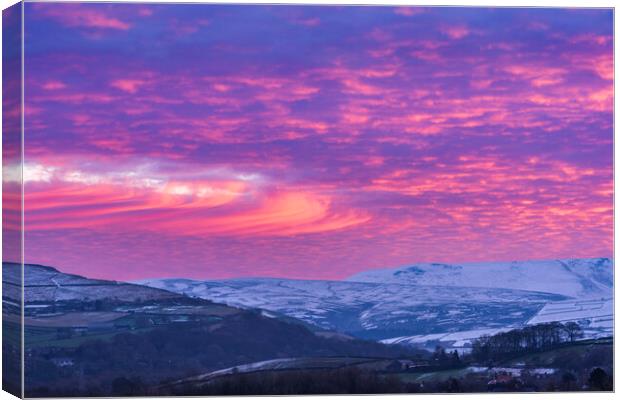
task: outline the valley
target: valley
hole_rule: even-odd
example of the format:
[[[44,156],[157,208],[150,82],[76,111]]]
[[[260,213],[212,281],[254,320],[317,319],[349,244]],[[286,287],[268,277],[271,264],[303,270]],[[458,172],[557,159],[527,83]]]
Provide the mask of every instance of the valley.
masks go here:
[[[559,381],[569,363],[578,375],[575,379],[587,386],[590,370],[600,364],[610,371],[610,347],[613,342],[613,296],[610,259],[546,262],[572,267],[556,269],[558,284],[547,284],[547,291],[525,290],[536,285],[527,281],[532,263],[523,267],[505,266],[506,283],[496,287],[477,285],[469,279],[463,287],[443,277],[448,269],[463,277],[479,274],[468,270],[482,267],[440,265],[370,272],[339,281],[252,278],[206,281],[183,279],[153,279],[130,283],[93,279],[65,273],[48,266],[26,265],[24,271],[24,310],[26,379],[31,397],[86,395],[187,394],[221,393],[236,387],[230,394],[272,392],[286,386],[296,393],[338,393],[343,381],[357,381],[359,393],[450,391],[451,384],[470,385],[470,390],[537,390]],[[7,360],[19,357],[21,305],[20,291],[21,273],[19,264],[3,263],[3,299],[4,353]],[[558,331],[556,344],[546,344],[535,352],[524,348],[487,362],[472,350],[482,338],[507,336],[529,326],[544,332],[545,327]],[[89,376],[89,386],[84,386],[82,376]],[[302,390],[300,382],[314,382]],[[497,379],[510,383],[497,386]]]

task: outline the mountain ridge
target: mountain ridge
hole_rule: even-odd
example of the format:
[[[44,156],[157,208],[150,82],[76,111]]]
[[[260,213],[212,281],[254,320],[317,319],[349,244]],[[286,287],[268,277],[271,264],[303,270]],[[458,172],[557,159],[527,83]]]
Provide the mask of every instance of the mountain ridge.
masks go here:
[[[609,258],[600,258],[539,260],[502,262],[483,262],[450,264],[444,263],[420,263],[401,267],[369,270],[354,274],[344,280],[354,282],[369,282],[398,283],[422,285],[433,285],[441,281],[443,286],[487,287],[535,291],[559,294],[577,298],[602,295],[607,297],[613,290],[613,261]],[[463,282],[475,282],[472,284],[463,284]],[[546,277],[554,279],[542,279]]]
[[[587,298],[608,298],[612,295],[613,272],[611,260],[606,258],[501,263],[451,264],[420,264],[392,269],[366,271],[341,281],[281,279],[273,278],[241,278],[226,280],[150,279],[139,283],[242,308],[255,308],[290,316],[325,329],[336,330],[354,336],[379,340],[388,340],[401,337],[429,337],[454,337],[523,326],[532,320],[553,318],[546,311],[544,316],[537,317],[542,310],[554,309],[554,304]],[[487,273],[497,274],[485,287],[471,277],[484,278]],[[482,273],[471,273],[472,266],[481,266]],[[532,273],[550,264],[550,271]],[[598,311],[592,310],[593,315],[598,318]]]

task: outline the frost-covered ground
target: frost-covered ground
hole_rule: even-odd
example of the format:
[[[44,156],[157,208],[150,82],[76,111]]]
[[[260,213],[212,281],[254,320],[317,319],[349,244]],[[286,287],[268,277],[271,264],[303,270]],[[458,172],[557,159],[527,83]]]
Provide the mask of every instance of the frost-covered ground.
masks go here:
[[[422,345],[426,347],[432,347],[428,344],[437,343],[449,343],[451,348],[460,349],[466,352],[471,341],[484,335],[494,335],[511,329],[511,327],[503,327],[505,328],[485,329],[479,329],[444,333],[425,335],[420,335],[400,337],[382,340],[381,342],[388,344],[405,344]]]
[[[526,323],[531,324],[535,324],[554,321],[567,322],[571,321],[579,323],[583,327],[585,335],[592,338],[603,337],[609,336],[613,334],[613,296],[607,298],[578,300],[572,300],[548,303],[532,318]]]
[[[451,264],[423,264],[394,269],[368,271],[353,276],[344,281],[324,281],[257,278],[210,281],[196,281],[185,279],[146,280],[139,283],[235,306],[262,309],[296,318],[325,329],[336,330],[360,337],[379,340],[390,343],[411,344],[430,347],[439,342],[457,348],[466,349],[471,340],[483,334],[491,334],[533,323],[575,320],[582,324],[590,337],[597,337],[611,334],[611,313],[613,290],[612,262],[607,258],[595,259],[559,260],[501,263]]]
[[[458,322],[460,327],[476,327],[481,319],[489,319],[489,325],[500,327],[534,316],[547,302],[567,298],[559,295],[503,289],[405,285],[338,281],[311,281],[264,279],[244,279],[240,280],[199,282],[184,280],[147,281],[142,283],[152,286],[197,297],[207,298],[216,302],[237,306],[263,309],[300,319],[326,329],[333,329],[363,337],[386,338],[399,333],[431,333],[444,330]]]

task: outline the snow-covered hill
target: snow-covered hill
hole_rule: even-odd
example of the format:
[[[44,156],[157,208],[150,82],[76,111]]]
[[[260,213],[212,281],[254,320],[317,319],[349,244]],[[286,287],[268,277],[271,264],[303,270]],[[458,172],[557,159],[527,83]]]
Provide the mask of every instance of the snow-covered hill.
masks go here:
[[[612,261],[603,259],[538,261],[528,262],[463,264],[459,265],[435,264],[422,264],[404,268],[367,271],[342,281],[297,280],[256,278],[209,281],[197,281],[186,279],[159,279],[139,281],[140,284],[240,307],[261,309],[299,319],[321,328],[335,330],[356,336],[392,342],[417,344],[434,341],[449,341],[462,345],[479,332],[496,332],[522,326],[538,319],[546,321],[566,318],[560,314],[538,315],[551,305],[576,300],[613,297]],[[592,310],[590,318],[599,318],[596,310]]]
[[[595,258],[593,259],[580,259],[508,262],[449,264],[432,263],[428,264],[417,264],[405,267],[390,269],[382,269],[365,271],[349,277],[346,281],[367,282],[394,283],[412,285],[436,285],[460,287],[464,286],[475,287],[514,289],[553,293],[575,298],[610,297],[613,292],[613,262],[608,258]]]
[[[567,299],[561,295],[505,289],[404,285],[367,282],[284,280],[274,279],[245,279],[222,281],[194,281],[182,279],[140,281],[142,284],[234,306],[262,309],[296,318],[324,329],[335,330],[363,338],[384,339],[403,335],[426,334],[450,331],[501,327],[519,325],[531,318],[549,302]]]
[[[52,267],[32,264],[24,264],[24,300],[26,304],[33,303],[51,303],[61,301],[91,301],[107,299],[112,299],[126,301],[142,301],[179,298],[178,294],[143,286],[122,282],[91,279],[76,275],[63,273]],[[21,283],[22,270],[19,264],[3,262],[3,298],[16,304],[21,302]]]

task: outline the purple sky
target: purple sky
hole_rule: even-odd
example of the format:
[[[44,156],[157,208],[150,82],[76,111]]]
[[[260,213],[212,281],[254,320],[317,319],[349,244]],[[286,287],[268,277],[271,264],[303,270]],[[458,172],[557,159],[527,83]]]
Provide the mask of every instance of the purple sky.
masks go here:
[[[208,278],[267,276],[340,279],[361,270],[426,261],[483,261],[612,255],[613,36],[611,10],[178,5],[26,3],[26,261],[56,266],[64,271],[119,280],[169,276]]]

